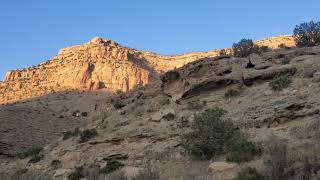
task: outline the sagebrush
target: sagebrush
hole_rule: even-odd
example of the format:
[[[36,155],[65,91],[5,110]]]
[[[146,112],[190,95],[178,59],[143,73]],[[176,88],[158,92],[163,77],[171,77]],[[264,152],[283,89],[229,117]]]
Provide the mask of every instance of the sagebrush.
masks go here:
[[[98,135],[98,131],[97,133],[96,129],[87,129],[80,133],[80,138],[79,143],[81,143],[86,142],[95,137]]]

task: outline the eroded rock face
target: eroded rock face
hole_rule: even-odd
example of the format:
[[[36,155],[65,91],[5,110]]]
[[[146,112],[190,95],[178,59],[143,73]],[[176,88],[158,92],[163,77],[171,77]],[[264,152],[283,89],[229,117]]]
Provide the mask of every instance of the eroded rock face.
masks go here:
[[[183,98],[188,98],[202,93],[208,91],[218,90],[234,84],[241,86],[243,85],[248,86],[252,85],[255,81],[262,80],[268,80],[280,74],[288,74],[292,75],[296,73],[302,77],[306,76],[304,71],[306,70],[311,73],[311,78],[318,69],[318,65],[315,61],[319,60],[319,47],[314,47],[312,48],[302,48],[296,51],[287,50],[283,50],[268,52],[261,55],[252,54],[246,58],[237,58],[225,56],[221,56],[210,58],[205,58],[201,60],[190,63],[181,68],[166,73],[161,77],[162,85],[162,89],[164,93],[170,96],[175,100],[179,100]],[[287,58],[291,61],[283,64],[284,58]],[[299,63],[300,61],[304,61],[304,63]]]
[[[65,48],[60,51],[57,56],[39,65],[20,70],[10,71],[6,74],[4,82],[0,82],[0,103],[3,103],[50,94],[58,91],[77,90],[90,90],[105,89],[109,91],[127,91],[138,85],[145,85],[159,78],[159,74],[181,67],[186,64],[204,58],[212,58],[219,55],[219,50],[215,50],[206,52],[198,52],[174,56],[162,56],[154,53],[136,50],[124,47],[113,41],[98,37],[85,44]],[[269,40],[265,43],[259,40],[259,44],[277,46],[283,38],[276,38]],[[290,36],[285,38],[288,39],[287,46],[291,46]],[[259,68],[264,68],[266,64],[261,64]]]

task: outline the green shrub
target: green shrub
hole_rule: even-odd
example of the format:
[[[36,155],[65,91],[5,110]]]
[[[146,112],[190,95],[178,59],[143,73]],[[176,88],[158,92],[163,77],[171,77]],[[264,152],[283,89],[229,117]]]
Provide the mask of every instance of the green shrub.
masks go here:
[[[110,160],[112,161],[108,161],[106,165],[100,170],[100,173],[107,174],[109,174],[117,170],[121,169],[124,165],[124,164],[120,162],[115,160]]]
[[[218,108],[214,108],[216,109],[211,109],[199,115],[195,115],[195,119],[191,127],[191,132],[185,134],[182,138],[182,145],[188,153],[195,157],[199,159],[209,159],[223,153],[225,149],[225,147],[232,138],[239,135],[240,131],[238,129],[231,121],[227,120],[223,120],[222,116],[227,112],[222,109]]]
[[[249,167],[242,169],[238,174],[238,176],[233,180],[265,180],[264,176],[259,173],[256,169],[251,167]]]
[[[19,154],[18,155],[19,158],[24,159],[28,157],[32,157],[37,155],[44,149],[41,147],[33,147],[29,149],[24,152],[23,152]]]
[[[81,178],[85,178],[84,177],[83,173],[84,169],[81,165],[80,167],[76,167],[74,172],[71,173],[68,177],[69,180],[80,180]]]
[[[69,131],[63,132],[63,140],[66,140],[79,135],[81,132],[79,129],[80,128],[76,128],[72,131]]]
[[[297,45],[297,46],[302,47],[308,46],[307,47],[320,45],[320,22],[309,21],[311,22],[301,24],[296,26],[294,30],[294,38]]]
[[[79,143],[87,142],[88,141],[93,138],[97,136],[98,134],[96,130],[97,129],[87,129],[80,133],[80,138]]]
[[[133,180],[158,180],[160,179],[160,175],[159,172],[154,170],[150,168],[146,168],[148,169],[140,170],[139,172],[136,176],[131,179]]]
[[[287,170],[288,166],[287,149],[287,145],[285,144],[274,136],[272,136],[268,141],[265,146],[264,155],[264,163],[266,172],[265,173],[266,176],[273,180],[280,180],[284,179],[286,170]]]
[[[170,113],[167,114],[162,117],[164,119],[168,121],[174,120],[175,116],[175,114],[174,114],[170,112]]]
[[[279,75],[275,77],[271,82],[270,80],[269,86],[270,86],[272,90],[276,91],[280,91],[288,87],[292,83],[291,76],[286,74],[282,74],[284,75]]]
[[[34,154],[36,155],[32,155],[31,158],[28,162],[31,163],[36,163],[40,161],[42,158],[43,160],[44,155],[40,154]]]
[[[268,50],[268,48],[266,47],[260,47],[254,43],[251,39],[243,39],[238,42],[239,43],[234,43],[232,47],[233,51],[235,57],[246,57],[253,53],[259,54]]]
[[[225,98],[230,98],[240,96],[241,92],[238,90],[233,89],[229,89],[225,94],[225,96],[224,94]]]
[[[241,163],[246,162],[253,160],[256,156],[260,156],[262,153],[262,151],[261,146],[253,142],[248,141],[246,138],[242,137],[240,138],[236,137],[231,143],[228,148],[228,153],[226,159],[229,162]]]

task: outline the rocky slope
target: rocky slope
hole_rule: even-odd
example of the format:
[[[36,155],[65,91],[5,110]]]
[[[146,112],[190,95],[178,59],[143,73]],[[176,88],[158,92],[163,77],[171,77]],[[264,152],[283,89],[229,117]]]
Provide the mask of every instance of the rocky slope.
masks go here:
[[[228,111],[227,116],[254,141],[264,142],[271,133],[288,142],[291,158],[305,158],[301,155],[307,155],[309,151],[315,150],[315,157],[310,158],[310,167],[314,167],[311,179],[319,178],[318,160],[314,165],[313,160],[317,160],[320,156],[319,150],[320,124],[319,118],[320,106],[319,94],[320,90],[320,46],[308,48],[283,48],[260,54],[252,54],[246,58],[236,58],[227,56],[205,57],[181,67],[162,74],[159,81],[151,81],[147,87],[142,87],[123,93],[107,97],[102,102],[97,102],[99,110],[91,112],[87,119],[88,124],[80,130],[93,129],[97,130],[97,136],[93,137],[86,142],[79,142],[78,134],[66,140],[60,138],[57,142],[45,147],[41,153],[43,157],[39,162],[30,163],[30,158],[18,159],[13,157],[0,160],[1,167],[7,167],[0,170],[4,177],[9,176],[25,179],[66,179],[78,167],[83,167],[86,172],[86,179],[99,179],[111,178],[99,173],[99,169],[104,166],[111,160],[117,160],[124,164],[123,170],[127,176],[131,177],[141,169],[147,168],[152,165],[158,169],[162,179],[206,179],[231,180],[243,166],[253,166],[263,171],[264,166],[260,158],[244,164],[226,164],[223,156],[215,159],[204,161],[195,161],[185,154],[180,144],[181,136],[189,130],[195,114],[200,113],[210,108],[219,107]],[[270,87],[270,81],[281,74],[285,74],[293,78],[290,86],[281,91],[273,91]],[[232,89],[241,92],[238,97],[226,97],[225,93]],[[287,179],[300,179],[294,172]],[[58,167],[52,162],[59,162]],[[34,103],[30,101],[25,104]],[[296,171],[300,170],[298,165]]]
[[[11,102],[23,99],[37,97],[50,94],[56,92],[70,90],[94,90],[103,89],[114,92],[118,90],[127,91],[138,85],[145,85],[149,83],[153,80],[158,79],[160,74],[179,67],[196,60],[207,57],[213,57],[219,55],[219,50],[215,50],[207,52],[202,52],[190,53],[182,55],[172,56],[162,56],[155,53],[142,51],[124,47],[110,40],[99,38],[94,38],[88,43],[81,45],[66,48],[61,50],[58,55],[43,63],[26,69],[11,71],[7,73],[4,82],[0,82],[0,103],[4,103]],[[259,41],[256,44],[268,46],[272,48],[277,48],[280,44],[284,44],[290,47],[295,45],[291,36],[281,36]]]

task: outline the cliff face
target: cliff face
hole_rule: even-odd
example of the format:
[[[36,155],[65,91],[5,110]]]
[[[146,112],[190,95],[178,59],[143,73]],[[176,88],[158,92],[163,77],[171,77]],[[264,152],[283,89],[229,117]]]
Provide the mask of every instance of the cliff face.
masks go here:
[[[43,95],[57,91],[69,90],[73,89],[80,90],[84,89],[89,90],[93,90],[105,88],[111,90],[121,90],[125,91],[130,89],[139,84],[146,85],[151,77],[150,70],[146,69],[140,64],[135,63],[134,60],[138,60],[134,51],[123,47],[109,40],[105,40],[100,38],[96,38],[88,43],[83,45],[62,49],[57,56],[46,62],[37,66],[31,67],[27,69],[12,71],[7,73],[4,81],[0,86],[0,102],[4,102]]]
[[[202,58],[213,57],[219,55],[219,50],[215,50],[206,52],[197,52],[174,56],[163,56],[150,52],[141,51],[124,47],[110,40],[106,40],[101,38],[95,38],[85,44],[62,49],[57,56],[48,61],[39,65],[20,70],[11,71],[7,73],[4,82],[0,82],[0,103],[2,103],[40,96],[59,91],[76,90],[92,90],[105,89],[111,91],[121,90],[122,91],[127,91],[138,85],[146,85],[151,81],[159,78],[159,75],[172,69],[181,67],[186,64]],[[274,48],[283,43],[288,46],[294,46],[292,36],[282,36],[256,42]]]

